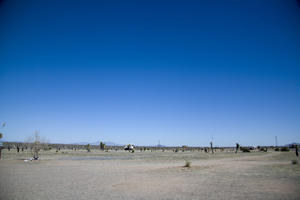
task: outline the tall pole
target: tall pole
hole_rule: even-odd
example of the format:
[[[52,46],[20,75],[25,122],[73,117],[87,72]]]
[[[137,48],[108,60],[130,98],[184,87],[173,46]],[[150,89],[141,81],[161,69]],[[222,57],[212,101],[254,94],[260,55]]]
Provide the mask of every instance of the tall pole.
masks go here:
[[[277,136],[275,136],[275,147],[279,146],[278,145],[277,140]]]

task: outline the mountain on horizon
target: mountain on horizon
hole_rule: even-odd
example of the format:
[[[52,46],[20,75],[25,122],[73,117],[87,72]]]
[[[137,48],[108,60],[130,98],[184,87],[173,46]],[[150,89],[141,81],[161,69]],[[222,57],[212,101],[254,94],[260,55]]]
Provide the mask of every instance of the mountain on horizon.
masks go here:
[[[99,145],[100,143],[100,141],[95,141],[97,142],[79,142],[75,143],[77,142],[73,143],[69,143],[71,144],[76,145],[85,145],[89,144],[92,145]],[[119,144],[112,142],[108,141],[104,141],[103,143],[108,146],[123,146],[123,144]]]
[[[134,146],[139,146],[152,147],[168,147],[165,145],[158,144],[156,145],[136,145]]]
[[[283,145],[286,147],[288,147],[296,145],[300,146],[300,143],[298,143],[294,142],[289,144]]]

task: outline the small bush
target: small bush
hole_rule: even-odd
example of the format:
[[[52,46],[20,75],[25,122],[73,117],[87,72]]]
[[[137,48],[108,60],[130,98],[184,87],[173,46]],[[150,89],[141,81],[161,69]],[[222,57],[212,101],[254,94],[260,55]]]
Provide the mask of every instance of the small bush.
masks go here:
[[[275,151],[279,151],[280,149],[279,148],[275,148]]]
[[[267,152],[268,151],[267,147],[262,147],[258,148],[260,150],[258,151]]]
[[[91,147],[89,143],[86,147],[88,153],[89,152],[91,151]]]
[[[283,152],[288,152],[289,150],[289,148],[287,147],[282,147],[281,150]]]
[[[293,160],[290,162],[294,165],[298,164],[298,160]]]
[[[101,142],[100,141],[100,145],[99,145],[101,150],[104,150],[105,148],[105,143]]]
[[[249,153],[250,152],[250,148],[244,147],[240,147],[240,150],[243,152]]]
[[[190,168],[191,166],[191,162],[186,160],[185,159],[185,163],[184,167]]]

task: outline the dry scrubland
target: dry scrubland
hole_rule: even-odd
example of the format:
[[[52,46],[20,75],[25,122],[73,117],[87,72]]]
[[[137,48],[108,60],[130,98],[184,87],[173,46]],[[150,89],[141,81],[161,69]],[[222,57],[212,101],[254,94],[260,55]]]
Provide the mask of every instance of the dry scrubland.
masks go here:
[[[153,152],[138,152],[132,153],[120,151],[105,152],[94,150],[89,153],[82,151],[63,150],[57,153],[53,150],[41,152],[41,160],[24,162],[30,155],[25,152],[18,153],[14,150],[9,151],[3,150],[3,158],[0,162],[0,199],[12,200],[17,199],[23,200],[48,199],[71,199],[165,199],[285,199],[300,199],[300,164],[292,165],[290,160],[297,159],[294,152],[257,152],[245,153],[219,152],[214,155],[202,152],[163,152],[159,151]],[[191,161],[191,168],[183,167],[186,160]]]

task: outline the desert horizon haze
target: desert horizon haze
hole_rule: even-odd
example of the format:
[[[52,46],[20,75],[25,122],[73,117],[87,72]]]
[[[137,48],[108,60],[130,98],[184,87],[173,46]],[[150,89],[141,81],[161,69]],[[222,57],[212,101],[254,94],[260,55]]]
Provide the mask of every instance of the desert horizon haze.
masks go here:
[[[0,122],[7,122],[0,130],[5,141],[24,141],[36,131],[53,143],[62,143],[104,141],[111,141],[120,144],[156,145],[159,139],[162,144],[169,146],[207,146],[212,139],[215,146],[232,146],[237,142],[244,145],[274,145],[277,135],[279,146],[300,141],[300,9],[298,1],[171,1],[89,1],[85,3],[81,1],[4,1],[0,1]]]

